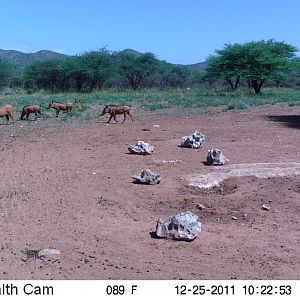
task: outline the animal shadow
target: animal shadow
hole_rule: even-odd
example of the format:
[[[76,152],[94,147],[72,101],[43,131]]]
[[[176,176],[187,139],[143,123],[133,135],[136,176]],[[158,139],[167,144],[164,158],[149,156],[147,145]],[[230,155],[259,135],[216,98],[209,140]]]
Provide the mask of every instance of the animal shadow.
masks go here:
[[[267,116],[266,118],[271,121],[275,122],[279,122],[283,123],[286,127],[293,128],[300,128],[300,115],[273,115],[271,116]]]

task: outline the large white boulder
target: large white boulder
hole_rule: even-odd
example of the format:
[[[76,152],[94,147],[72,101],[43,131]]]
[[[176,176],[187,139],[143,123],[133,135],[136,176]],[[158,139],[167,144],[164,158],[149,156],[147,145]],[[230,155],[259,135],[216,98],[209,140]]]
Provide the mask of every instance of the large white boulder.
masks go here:
[[[160,175],[153,172],[149,169],[141,171],[141,174],[133,176],[133,179],[137,182],[135,183],[148,184],[159,184],[161,180]]]
[[[207,161],[207,165],[222,165],[226,164],[229,160],[225,157],[221,150],[217,149],[210,149],[212,150],[208,150]]]
[[[185,212],[182,212],[176,215],[171,217],[167,221],[159,220],[157,222],[156,229],[156,233],[158,237],[164,238],[168,238],[178,240],[190,241],[194,240],[201,231],[201,223],[197,222],[198,216],[189,211]]]
[[[202,147],[203,144],[205,140],[205,135],[198,131],[196,131],[192,134],[191,134],[187,137],[182,140],[180,145],[179,146],[187,148],[198,148]]]
[[[145,141],[138,141],[135,145],[131,145],[128,149],[131,154],[149,155],[153,153],[154,149],[155,148],[148,143],[143,142]]]

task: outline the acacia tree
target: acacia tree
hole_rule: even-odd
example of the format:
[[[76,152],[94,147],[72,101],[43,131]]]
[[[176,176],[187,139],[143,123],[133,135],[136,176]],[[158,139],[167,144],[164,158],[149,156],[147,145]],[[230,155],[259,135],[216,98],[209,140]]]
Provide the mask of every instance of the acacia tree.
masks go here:
[[[139,55],[122,53],[117,54],[118,68],[118,72],[126,78],[131,88],[135,89],[139,88],[143,80],[148,76],[154,74],[158,67],[159,63],[158,61],[152,53],[147,53]]]
[[[165,76],[166,84],[171,87],[175,88],[184,86],[184,84],[186,84],[189,78],[190,74],[189,70],[186,68],[178,66],[173,66],[169,71],[165,73]]]
[[[207,72],[212,77],[225,79],[234,91],[237,87],[239,82],[242,79],[246,80],[251,88],[253,88],[256,94],[259,94],[263,85],[267,79],[271,79],[282,78],[288,69],[292,64],[291,59],[294,57],[297,50],[294,46],[281,42],[276,42],[273,40],[252,42],[250,42],[243,44],[225,45],[225,49],[216,51],[217,55],[209,57]]]
[[[112,59],[109,51],[104,48],[97,51],[93,51],[86,53],[81,57],[83,61],[85,67],[85,71],[84,71],[87,83],[89,86],[90,91],[96,88],[101,89],[103,85],[112,75],[113,70],[112,63]]]
[[[50,59],[45,61],[37,61],[26,67],[23,73],[23,81],[26,87],[34,87],[55,90],[60,88],[61,72],[59,68],[61,61],[60,59]]]
[[[13,65],[9,63],[4,60],[0,59],[0,88],[4,87],[7,83],[11,77],[13,72]]]
[[[207,61],[207,76],[206,74],[207,79],[224,79],[228,83],[232,90],[236,90],[240,81],[243,62],[244,50],[242,45],[238,44],[232,45],[226,44],[223,50],[216,50],[217,55],[209,57]]]
[[[61,64],[60,67],[61,72],[63,73],[65,78],[69,81],[74,81],[76,90],[79,92],[82,90],[84,84],[87,80],[86,66],[84,61],[81,56],[77,55],[79,56],[71,56],[64,59]]]

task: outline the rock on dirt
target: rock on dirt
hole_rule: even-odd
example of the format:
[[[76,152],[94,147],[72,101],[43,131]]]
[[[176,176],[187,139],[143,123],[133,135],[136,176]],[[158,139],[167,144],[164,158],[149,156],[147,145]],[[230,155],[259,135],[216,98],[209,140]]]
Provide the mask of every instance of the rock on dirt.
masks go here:
[[[133,180],[134,179],[136,183],[147,184],[159,184],[161,180],[160,175],[153,172],[149,169],[141,171],[141,174],[133,176]]]
[[[262,207],[263,210],[265,210],[269,211],[270,209],[270,207],[265,204],[263,204]]]
[[[171,164],[175,165],[179,164],[183,162],[182,160],[154,160],[154,164],[158,166],[166,165],[167,164]]]
[[[43,257],[53,255],[60,255],[61,253],[62,252],[58,249],[54,248],[45,248],[40,250],[39,249],[38,256],[39,257]]]
[[[171,217],[165,221],[161,220],[161,219],[157,221],[156,230],[156,236],[163,238],[187,241],[193,241],[201,231],[201,223],[197,222],[198,216],[189,211],[185,212],[182,212],[176,215]]]
[[[197,209],[201,210],[205,209],[205,206],[203,204],[199,203],[196,205]]]
[[[207,165],[222,165],[226,164],[229,160],[225,157],[221,150],[217,149],[210,149],[212,150],[208,150],[207,161]]]
[[[180,145],[179,145],[180,147],[191,148],[198,148],[202,147],[203,144],[205,140],[205,135],[198,131],[196,131],[192,134],[191,134],[182,140]]]
[[[131,154],[149,155],[151,155],[153,153],[154,149],[155,148],[148,143],[143,142],[145,141],[138,141],[135,145],[131,145],[128,149]]]

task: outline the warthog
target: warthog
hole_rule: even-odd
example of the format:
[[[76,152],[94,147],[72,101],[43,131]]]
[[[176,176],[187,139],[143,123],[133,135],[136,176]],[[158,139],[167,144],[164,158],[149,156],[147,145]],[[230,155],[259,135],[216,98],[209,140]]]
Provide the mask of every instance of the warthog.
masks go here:
[[[62,111],[67,111],[67,113],[72,111],[73,105],[73,103],[69,102],[63,103],[52,101],[49,105],[47,109],[48,109],[52,108],[56,110],[56,117],[58,117],[59,113],[62,109]]]
[[[22,108],[20,119],[23,120],[25,115],[26,115],[26,119],[28,119],[30,114],[34,113],[37,120],[37,112],[39,115],[43,115],[41,111],[41,107],[38,105],[27,105]]]
[[[5,117],[7,121],[6,124],[10,123],[9,122],[9,118],[11,118],[14,124],[14,120],[12,116],[12,105],[8,104],[6,105],[5,105],[1,107],[0,108],[0,117]]]
[[[125,115],[124,116],[124,119],[122,123],[124,123],[126,119],[126,115],[128,115],[130,116],[132,121],[133,121],[133,117],[130,111],[131,111],[131,107],[127,106],[108,105],[107,105],[106,105],[101,114],[101,116],[102,116],[108,113],[109,115],[110,113],[110,117],[107,123],[109,123],[113,117],[115,121],[118,122],[116,119],[116,115],[121,114]]]

